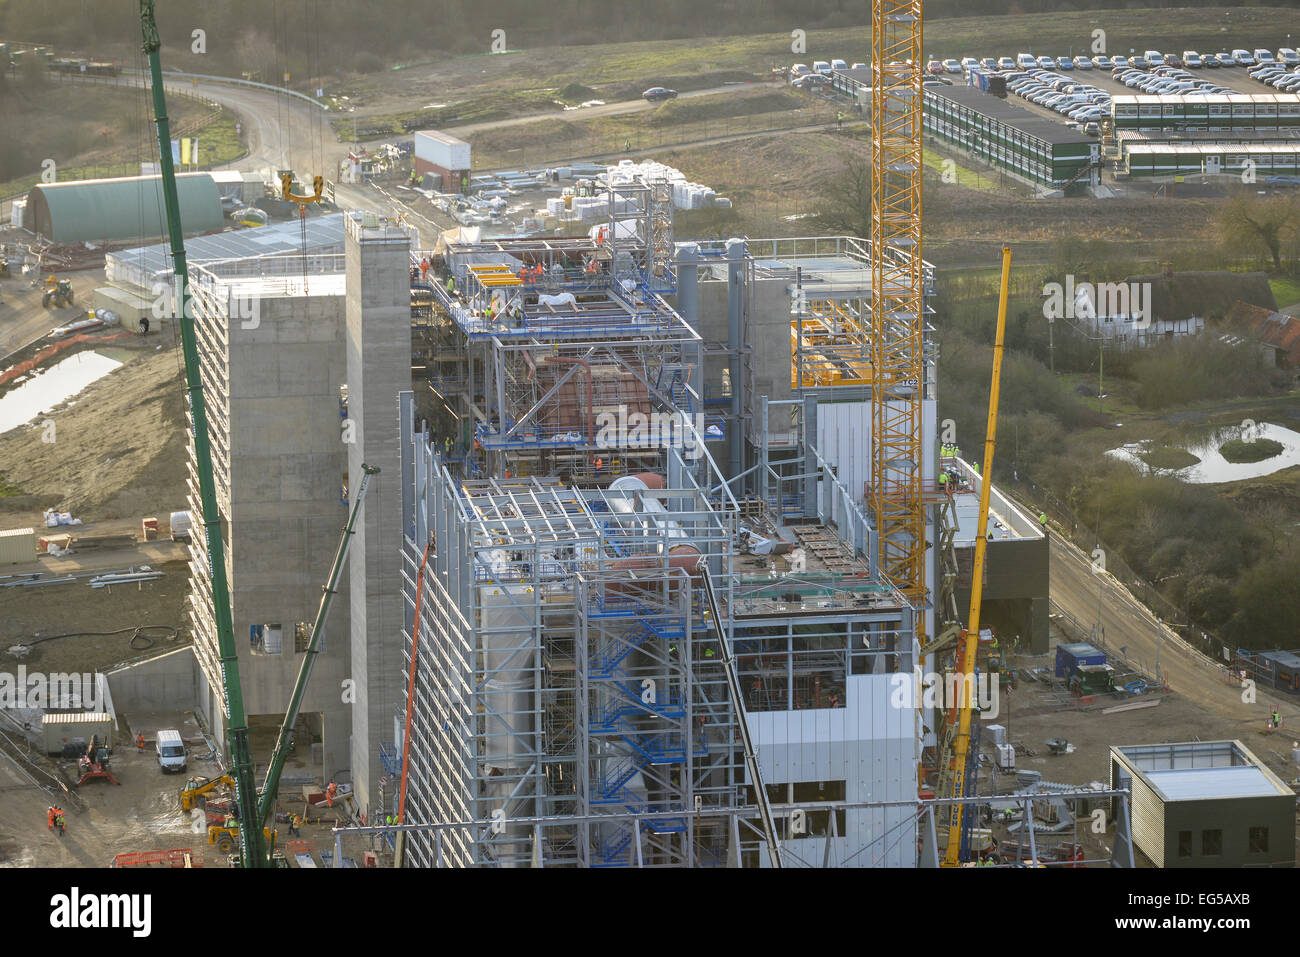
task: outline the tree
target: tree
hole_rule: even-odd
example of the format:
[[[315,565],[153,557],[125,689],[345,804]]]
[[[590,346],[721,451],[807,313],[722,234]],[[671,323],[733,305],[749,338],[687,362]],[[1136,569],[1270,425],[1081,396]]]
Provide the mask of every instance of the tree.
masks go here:
[[[847,157],[844,169],[827,183],[822,193],[822,205],[815,213],[813,219],[818,228],[830,232],[868,238],[872,231],[872,170],[869,156],[854,152]]]
[[[1275,269],[1281,269],[1281,251],[1284,243],[1296,235],[1300,225],[1300,205],[1292,195],[1284,198],[1275,195],[1263,198],[1248,192],[1241,192],[1232,197],[1223,207],[1218,217],[1224,243],[1227,248],[1246,248],[1266,251],[1273,263]]]

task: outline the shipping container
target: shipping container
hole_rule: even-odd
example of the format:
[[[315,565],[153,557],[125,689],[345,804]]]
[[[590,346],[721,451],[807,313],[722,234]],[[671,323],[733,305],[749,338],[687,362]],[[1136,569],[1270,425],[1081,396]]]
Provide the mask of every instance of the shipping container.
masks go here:
[[[112,716],[104,712],[70,712],[66,713],[48,713],[42,716],[42,737],[45,753],[51,755],[60,755],[68,745],[78,745],[83,750],[89,743],[92,736],[97,736],[102,745],[111,749],[114,723]]]
[[[418,131],[414,134],[415,158],[449,171],[469,170],[471,166],[471,145],[451,135],[437,131]]]
[[[36,534],[33,528],[24,528],[5,530],[0,530],[0,564],[19,564],[33,562],[37,560],[36,547]]]
[[[1090,644],[1083,642],[1076,642],[1057,646],[1055,669],[1055,676],[1059,678],[1069,678],[1077,671],[1080,666],[1090,666],[1105,665],[1107,656],[1101,651]]]

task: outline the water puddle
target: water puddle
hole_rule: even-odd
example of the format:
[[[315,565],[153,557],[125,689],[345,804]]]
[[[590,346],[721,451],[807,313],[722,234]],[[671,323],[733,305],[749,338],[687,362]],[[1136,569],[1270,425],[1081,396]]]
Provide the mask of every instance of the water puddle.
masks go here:
[[[1219,446],[1229,439],[1238,437],[1237,430],[1229,430],[1200,444],[1188,447],[1187,451],[1201,460],[1197,463],[1180,469],[1154,469],[1155,473],[1171,476],[1189,484],[1206,484],[1232,482],[1265,476],[1300,463],[1300,433],[1269,423],[1260,423],[1255,430],[1256,437],[1274,440],[1283,446],[1282,451],[1274,456],[1257,462],[1235,463],[1227,461],[1219,451]],[[1110,450],[1106,454],[1130,463],[1144,471],[1151,470],[1139,456],[1145,449],[1144,443],[1134,443]]]
[[[0,398],[0,435],[21,425],[79,393],[92,383],[123,365],[123,361],[91,351],[85,351],[64,359],[45,370],[37,373]]]

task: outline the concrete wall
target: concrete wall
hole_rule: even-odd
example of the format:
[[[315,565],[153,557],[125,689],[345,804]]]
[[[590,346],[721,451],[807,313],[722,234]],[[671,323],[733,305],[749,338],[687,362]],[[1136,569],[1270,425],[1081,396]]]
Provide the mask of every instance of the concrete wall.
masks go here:
[[[314,296],[287,295],[273,285],[259,291],[257,323],[229,319],[216,307],[205,306],[196,319],[212,358],[205,365],[218,499],[223,510],[233,625],[246,716],[283,716],[303,657],[293,649],[295,624],[313,622],[346,512],[338,496],[348,457],[340,437],[338,397],[346,369],[342,296],[321,276]],[[341,684],[348,674],[347,595],[343,595],[335,607],[301,710],[323,714],[325,774],[347,766],[350,712],[342,700]],[[211,622],[206,574],[197,578],[194,605],[195,650],[205,673],[195,696],[219,741],[226,741],[217,649]],[[251,626],[280,624],[283,642],[277,654],[261,653],[250,641]],[[204,565],[202,535],[196,535],[195,551]]]
[[[141,661],[111,670],[106,675],[115,709],[122,712],[159,711],[187,711],[196,708],[199,671],[192,647],[187,646]]]
[[[379,757],[380,742],[392,739],[394,713],[402,690],[404,611],[401,596],[402,496],[398,391],[411,388],[411,345],[409,283],[410,236],[405,230],[383,225],[366,227],[351,219],[346,242],[347,305],[346,310],[349,418],[355,441],[348,446],[350,484],[355,489],[363,462],[382,471],[373,478],[350,552],[351,672],[354,682],[351,763],[354,790],[362,807],[368,809],[377,795],[377,783],[384,773]]]

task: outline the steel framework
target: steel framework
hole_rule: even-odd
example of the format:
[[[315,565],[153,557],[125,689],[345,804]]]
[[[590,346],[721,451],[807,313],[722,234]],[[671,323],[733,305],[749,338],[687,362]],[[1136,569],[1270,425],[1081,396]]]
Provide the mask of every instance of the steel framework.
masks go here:
[[[871,503],[879,531],[880,569],[920,608],[926,603],[925,558],[925,512],[922,500],[922,391],[924,380],[924,282],[922,252],[922,0],[873,0],[872,115],[872,318],[871,353],[873,472]],[[917,627],[924,639],[924,618]]]

